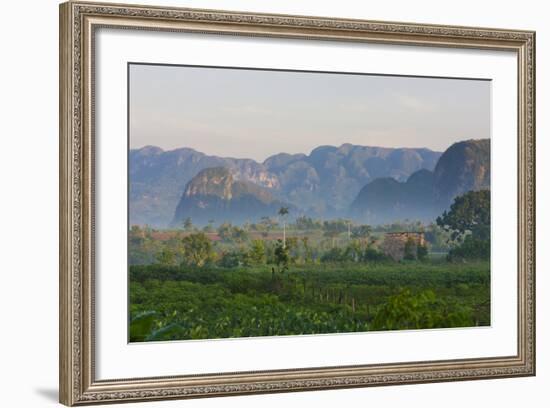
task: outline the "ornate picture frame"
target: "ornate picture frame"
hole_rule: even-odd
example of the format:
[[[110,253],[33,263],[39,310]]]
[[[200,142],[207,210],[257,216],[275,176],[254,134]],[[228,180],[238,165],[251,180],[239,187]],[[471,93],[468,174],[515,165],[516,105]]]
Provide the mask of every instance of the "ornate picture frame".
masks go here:
[[[535,32],[529,31],[416,24],[282,15],[274,15],[177,8],[106,4],[71,1],[60,5],[60,316],[60,402],[70,406],[83,404],[138,401],[357,387],[527,376],[535,375]],[[517,242],[517,353],[503,356],[378,364],[367,364],[260,371],[105,379],[96,379],[95,310],[95,192],[97,188],[95,174],[95,37],[97,29],[106,28],[168,32],[225,34],[234,36],[366,43],[439,47],[447,49],[469,49],[513,52],[517,58],[517,162],[518,219]]]

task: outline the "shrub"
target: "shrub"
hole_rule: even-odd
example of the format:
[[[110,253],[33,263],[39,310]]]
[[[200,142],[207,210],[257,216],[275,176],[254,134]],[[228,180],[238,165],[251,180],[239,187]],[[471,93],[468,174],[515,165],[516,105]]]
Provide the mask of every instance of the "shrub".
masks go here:
[[[390,296],[386,303],[380,308],[375,317],[372,326],[373,330],[388,330],[419,329],[449,327],[462,327],[474,325],[472,318],[472,310],[467,307],[462,307],[456,304],[450,304],[436,297],[435,293],[431,290],[427,290],[414,294],[407,289],[394,296]]]
[[[448,257],[448,261],[473,260],[486,260],[490,259],[490,251],[491,249],[490,240],[479,239],[475,238],[471,235],[467,235],[462,244],[454,248],[449,252]]]
[[[202,267],[215,259],[215,253],[211,241],[203,232],[199,233],[194,233],[182,239],[185,261],[188,265]]]
[[[362,258],[363,261],[372,262],[378,262],[387,261],[389,258],[383,253],[371,247],[367,247],[364,252]]]
[[[337,247],[335,247],[324,253],[320,258],[321,262],[326,263],[340,262],[344,262],[347,260],[347,256],[345,251]]]
[[[244,254],[239,251],[229,251],[222,254],[218,262],[218,265],[224,268],[233,268],[241,266],[245,263]]]
[[[427,259],[428,254],[428,250],[426,246],[424,245],[418,245],[416,251],[416,256],[418,260],[423,261]]]

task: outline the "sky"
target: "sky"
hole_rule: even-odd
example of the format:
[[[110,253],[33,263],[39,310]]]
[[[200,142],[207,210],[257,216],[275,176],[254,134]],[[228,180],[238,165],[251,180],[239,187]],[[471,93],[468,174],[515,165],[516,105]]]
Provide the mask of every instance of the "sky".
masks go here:
[[[491,82],[483,80],[379,76],[362,74],[323,73],[130,64],[129,101],[130,149],[153,145],[168,150],[183,147],[189,147],[210,155],[252,159],[261,162],[271,155],[283,152],[309,154],[316,146],[327,145],[339,146],[346,143],[368,146],[399,147],[423,147],[442,152],[456,141],[490,137],[490,108]]]

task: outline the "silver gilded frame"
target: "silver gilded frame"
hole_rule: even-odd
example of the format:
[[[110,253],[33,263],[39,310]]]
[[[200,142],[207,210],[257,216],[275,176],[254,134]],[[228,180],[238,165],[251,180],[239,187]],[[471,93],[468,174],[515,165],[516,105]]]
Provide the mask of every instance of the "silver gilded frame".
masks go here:
[[[79,2],[60,4],[60,327],[60,403],[71,405],[293,391],[525,376],[535,375],[535,32],[525,31],[281,15],[256,14],[222,11]],[[488,358],[280,370],[255,372],[102,380],[95,379],[94,319],[94,33],[99,27],[225,34],[229,35],[373,42],[385,44],[417,45],[514,51],[517,55],[518,73],[518,242],[518,349],[515,355]]]

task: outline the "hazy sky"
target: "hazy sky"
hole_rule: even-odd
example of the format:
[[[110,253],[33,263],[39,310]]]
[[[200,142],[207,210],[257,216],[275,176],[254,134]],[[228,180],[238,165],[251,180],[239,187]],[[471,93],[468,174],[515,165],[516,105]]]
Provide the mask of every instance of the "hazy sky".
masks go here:
[[[308,153],[317,146],[349,143],[361,145],[396,147],[425,147],[442,152],[455,141],[490,137],[490,81],[338,74],[146,65],[134,65],[130,65],[130,148],[137,148],[147,145],[156,145],[166,150],[186,146],[211,155],[254,159],[260,161],[275,153]]]

